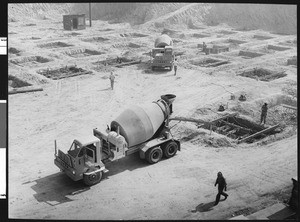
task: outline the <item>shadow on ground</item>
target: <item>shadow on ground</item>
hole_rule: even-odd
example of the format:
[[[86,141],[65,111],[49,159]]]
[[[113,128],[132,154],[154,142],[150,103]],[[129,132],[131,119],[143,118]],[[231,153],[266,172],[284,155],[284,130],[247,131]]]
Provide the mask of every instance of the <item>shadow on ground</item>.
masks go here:
[[[214,206],[215,201],[211,201],[213,202],[205,203],[207,204],[202,203],[198,205],[195,209],[195,210],[190,211],[193,213],[200,212],[204,212],[211,211],[213,206]]]
[[[205,203],[206,204],[202,203],[200,204],[194,209],[196,210],[191,210],[192,213],[201,212],[206,212],[211,211],[214,206],[215,201],[211,201],[213,202]],[[219,201],[221,202],[225,200],[226,199],[222,199],[222,200]]]
[[[23,184],[34,182],[36,183],[30,187],[37,193],[32,196],[39,202],[44,202],[52,206],[53,206],[67,202],[74,201],[67,196],[73,196],[82,192],[85,192],[91,188],[86,186],[80,181],[76,181],[76,182],[72,180],[67,176],[63,173],[58,173],[54,174],[32,181],[27,182]]]
[[[32,196],[39,202],[44,202],[52,206],[55,206],[64,203],[68,202],[73,201],[72,196],[73,196],[86,191],[91,188],[87,186],[81,181],[74,181],[65,174],[61,172],[59,172],[33,181],[29,181],[22,184],[35,183],[31,188],[37,193]],[[104,175],[103,179],[109,179],[108,177],[121,173],[128,170],[131,171],[140,168],[146,167],[151,165],[144,160],[140,159],[139,154],[140,153],[136,153],[125,157],[117,161],[106,163],[106,168],[110,171]],[[164,161],[165,159],[160,160]]]
[[[106,163],[105,166],[109,171],[109,172],[105,174],[109,177],[123,172],[128,170],[131,171],[135,170],[136,169],[151,166],[146,160],[140,159],[139,154],[139,152],[132,154],[116,161]],[[162,162],[165,159],[161,159]]]

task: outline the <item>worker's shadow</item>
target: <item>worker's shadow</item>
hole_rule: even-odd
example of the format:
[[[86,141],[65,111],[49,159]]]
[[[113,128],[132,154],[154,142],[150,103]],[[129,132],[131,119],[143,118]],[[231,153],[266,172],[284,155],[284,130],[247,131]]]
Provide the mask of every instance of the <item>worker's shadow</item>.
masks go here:
[[[71,197],[79,193],[86,191],[91,188],[85,185],[84,185],[82,181],[74,181],[67,176],[66,174],[62,173],[56,173],[33,181],[29,181],[22,184],[36,183],[30,187],[37,193],[33,195],[35,199],[39,202],[44,202],[52,206],[67,202],[73,201]]]
[[[200,212],[204,212],[211,211],[213,206],[214,206],[215,201],[207,203],[206,204],[202,203],[197,206],[194,210],[191,210],[192,213]]]

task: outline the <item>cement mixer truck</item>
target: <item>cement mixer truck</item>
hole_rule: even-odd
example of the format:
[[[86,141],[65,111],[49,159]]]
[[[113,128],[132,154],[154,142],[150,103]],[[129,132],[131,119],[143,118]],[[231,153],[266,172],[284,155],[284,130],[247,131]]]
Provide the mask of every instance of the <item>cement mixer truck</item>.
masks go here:
[[[155,42],[154,47],[150,53],[151,53],[152,60],[151,61],[151,67],[153,71],[156,68],[164,68],[166,67],[170,69],[171,71],[173,68],[173,64],[175,56],[174,57],[173,46],[173,42],[171,38],[168,35],[164,34],[163,34],[155,40]]]
[[[88,138],[74,140],[69,150],[65,153],[58,149],[55,140],[55,157],[54,162],[57,167],[75,181],[82,180],[86,185],[90,186],[99,183],[104,173],[108,172],[104,164],[117,160],[134,153],[139,152],[140,159],[144,159],[151,164],[159,162],[162,157],[169,158],[173,157],[180,148],[180,141],[172,137],[169,126],[169,118],[172,112],[172,104],[176,96],[172,94],[167,94],[162,96],[159,100],[153,102],[145,106],[133,106],[123,111],[116,119],[112,121],[105,131],[101,131],[97,128],[93,129],[93,134]]]

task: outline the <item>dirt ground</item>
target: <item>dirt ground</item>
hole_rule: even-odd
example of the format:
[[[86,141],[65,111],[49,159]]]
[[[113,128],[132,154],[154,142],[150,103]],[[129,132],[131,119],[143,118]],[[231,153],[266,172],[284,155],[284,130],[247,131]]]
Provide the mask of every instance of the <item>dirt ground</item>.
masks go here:
[[[66,31],[62,29],[62,19],[21,20],[8,23],[9,36],[8,47],[19,51],[9,51],[9,75],[30,84],[30,87],[42,87],[43,91],[15,94],[9,95],[8,105],[9,109],[9,153],[9,218],[40,219],[87,219],[110,220],[120,219],[131,220],[160,219],[197,220],[227,219],[242,212],[254,212],[289,198],[292,185],[291,178],[297,174],[297,120],[290,120],[294,114],[292,110],[279,108],[281,103],[292,105],[297,104],[297,65],[287,65],[287,60],[297,55],[297,35],[281,35],[259,30],[235,30],[224,24],[212,26],[202,25],[203,29],[169,30],[168,34],[174,39],[174,47],[178,55],[179,64],[177,77],[172,71],[151,71],[148,53],[153,46],[155,38],[161,34],[163,28],[155,30],[149,26],[132,27],[126,23],[111,23],[98,20],[83,30]],[[173,116],[189,117],[207,120],[221,117],[224,113],[216,111],[220,104],[224,104],[227,111],[235,112],[259,124],[261,106],[265,101],[270,105],[267,126],[280,124],[281,132],[252,143],[244,143],[236,144],[232,139],[208,130],[198,127],[194,123],[171,121],[172,134],[181,141],[182,149],[172,159],[164,159],[156,164],[150,165],[136,154],[127,157],[107,165],[108,172],[100,183],[91,187],[84,186],[82,182],[73,182],[54,165],[54,140],[57,140],[58,148],[67,151],[75,137],[92,134],[92,128],[105,129],[108,124],[125,109],[133,104],[146,104],[159,99],[161,95],[171,93],[177,95],[173,107],[174,111]],[[89,74],[54,80],[38,74],[41,69],[51,69],[74,65],[93,72]],[[240,76],[242,72],[256,68],[263,68],[286,73],[284,77],[267,81]],[[222,171],[228,183],[228,199],[213,207],[217,189],[214,184],[218,170]],[[141,59],[141,63],[120,68],[100,65],[97,62],[119,56],[130,59]],[[204,42],[209,45],[222,44],[230,47],[230,51],[217,54],[205,55],[197,45]],[[208,58],[229,63],[215,67],[197,66]],[[111,91],[108,76],[112,69],[116,75],[115,89]],[[97,55],[89,54],[82,48],[104,53]],[[244,103],[237,99],[242,94],[246,94],[247,99]],[[40,56],[45,60],[29,60],[30,56]],[[73,46],[62,47],[58,42],[62,42]],[[232,40],[245,41],[234,45]],[[21,88],[10,84],[10,89]],[[268,45],[279,46],[275,50]],[[255,52],[263,55],[258,56],[249,52]],[[235,95],[235,99],[231,101],[231,95]],[[205,32],[208,36],[200,37]],[[245,50],[246,54],[238,55]]]

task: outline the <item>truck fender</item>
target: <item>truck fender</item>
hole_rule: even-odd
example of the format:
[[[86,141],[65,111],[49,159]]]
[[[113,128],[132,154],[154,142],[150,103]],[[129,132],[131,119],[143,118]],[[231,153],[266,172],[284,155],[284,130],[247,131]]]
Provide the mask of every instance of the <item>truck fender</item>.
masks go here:
[[[145,146],[144,148],[143,146],[143,148],[139,150],[139,154],[141,159],[145,159],[145,154],[148,150],[148,149],[152,147]]]
[[[181,146],[180,141],[176,140],[173,140],[177,143],[178,147],[179,152],[181,150]]]
[[[90,171],[83,174],[85,175],[90,175],[98,172],[105,171],[105,167],[104,166],[102,167],[101,168],[94,171]]]

